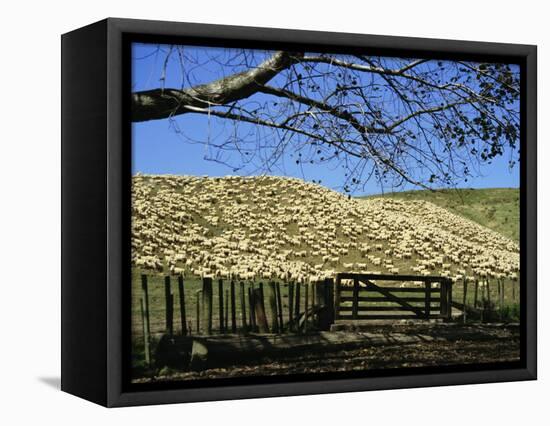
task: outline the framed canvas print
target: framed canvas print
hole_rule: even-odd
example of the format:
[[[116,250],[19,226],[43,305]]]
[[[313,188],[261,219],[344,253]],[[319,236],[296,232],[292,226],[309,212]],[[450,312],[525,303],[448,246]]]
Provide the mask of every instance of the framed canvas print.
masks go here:
[[[62,390],[107,406],[118,406],[536,379],[536,50],[535,46],[115,19],[107,19],[62,36]]]

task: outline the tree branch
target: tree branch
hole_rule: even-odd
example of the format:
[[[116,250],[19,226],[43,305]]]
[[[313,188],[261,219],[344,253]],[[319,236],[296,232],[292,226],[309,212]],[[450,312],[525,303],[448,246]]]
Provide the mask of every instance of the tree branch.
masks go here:
[[[341,110],[330,105],[295,93],[290,91],[276,88],[267,85],[259,89],[260,92],[292,100],[318,109],[323,112],[327,112],[334,116],[347,122],[353,126],[358,131],[362,134],[366,134],[370,133],[377,134],[384,134],[389,132],[386,129],[369,127],[364,126],[355,119],[352,114],[345,110]]]
[[[330,56],[305,56],[299,60],[303,63],[306,62],[325,63],[358,71],[379,74],[398,76],[403,76],[405,72],[427,61],[425,60],[416,60],[397,70],[370,66],[361,65],[356,63],[344,61]]]
[[[131,97],[131,118],[133,122],[139,122],[166,118],[190,112],[189,106],[204,108],[215,105],[225,105],[232,102],[249,97],[255,93],[275,76],[299,60],[302,54],[298,53],[291,53],[279,51],[263,62],[257,67],[208,83],[181,90],[175,89],[157,89],[133,93]]]

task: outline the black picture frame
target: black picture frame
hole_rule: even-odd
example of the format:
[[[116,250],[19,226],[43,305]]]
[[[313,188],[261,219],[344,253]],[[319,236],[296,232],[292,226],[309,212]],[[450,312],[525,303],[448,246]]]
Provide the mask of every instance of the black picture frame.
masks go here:
[[[537,98],[537,46],[275,29],[110,18],[62,35],[62,383],[62,390],[108,407],[310,394],[525,380],[536,380],[537,206]],[[127,100],[130,92],[129,65],[129,45],[130,41],[180,42],[197,44],[271,48],[298,46],[316,50],[347,51],[360,50],[378,54],[424,58],[464,59],[516,63],[521,67],[520,261],[521,265],[521,362],[508,365],[486,365],[482,367],[423,369],[411,371],[389,371],[375,375],[303,377],[269,381],[261,379],[215,382],[184,388],[177,384],[161,387],[131,387],[127,378],[129,338],[129,306],[124,301],[129,289],[129,241],[130,130]]]

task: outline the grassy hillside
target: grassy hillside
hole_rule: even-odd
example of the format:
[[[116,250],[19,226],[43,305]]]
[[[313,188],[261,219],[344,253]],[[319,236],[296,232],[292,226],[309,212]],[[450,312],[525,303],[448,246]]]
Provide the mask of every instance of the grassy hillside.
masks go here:
[[[275,177],[242,178],[238,177],[214,178],[183,176],[162,176],[138,175],[133,178],[133,264],[139,269],[159,272],[200,276],[237,277],[244,280],[267,279],[317,281],[341,271],[367,271],[383,273],[399,273],[438,274],[448,276],[498,276],[515,277],[519,265],[518,247],[514,241],[476,223],[439,206],[437,202],[383,198],[351,199],[321,186],[294,179]],[[499,217],[494,197],[477,203],[494,209],[493,217]]]
[[[500,233],[517,242],[519,241],[519,188],[491,188],[489,189],[449,189],[432,191],[410,191],[374,196],[365,198],[376,198],[380,197],[407,200],[417,200],[428,201]]]

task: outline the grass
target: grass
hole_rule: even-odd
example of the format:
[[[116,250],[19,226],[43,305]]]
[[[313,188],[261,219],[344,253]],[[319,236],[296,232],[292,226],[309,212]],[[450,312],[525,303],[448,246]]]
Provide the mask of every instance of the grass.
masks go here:
[[[430,202],[493,230],[517,242],[519,241],[519,188],[489,188],[487,189],[444,189],[432,191],[421,190],[417,191],[409,191],[364,197],[371,198],[386,197],[407,200],[420,200]]]

